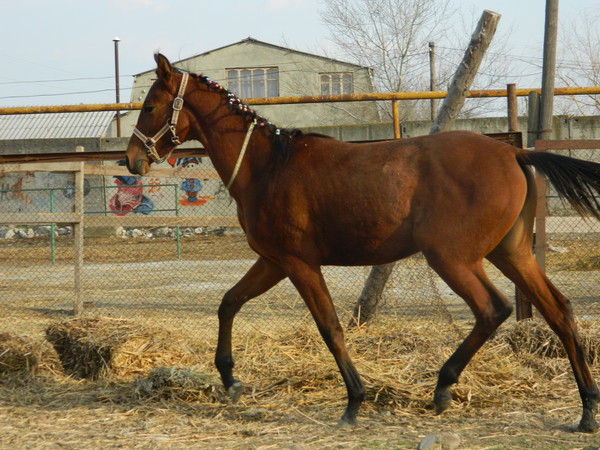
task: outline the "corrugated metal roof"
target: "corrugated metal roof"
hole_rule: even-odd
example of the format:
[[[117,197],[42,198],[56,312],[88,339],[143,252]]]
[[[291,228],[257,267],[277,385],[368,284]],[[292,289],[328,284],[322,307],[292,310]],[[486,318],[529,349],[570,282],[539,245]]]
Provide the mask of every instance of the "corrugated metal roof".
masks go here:
[[[116,113],[112,111],[95,111],[93,112],[38,114],[14,115],[0,115],[0,140],[29,139],[74,138],[95,137],[106,137],[108,132],[111,121]]]

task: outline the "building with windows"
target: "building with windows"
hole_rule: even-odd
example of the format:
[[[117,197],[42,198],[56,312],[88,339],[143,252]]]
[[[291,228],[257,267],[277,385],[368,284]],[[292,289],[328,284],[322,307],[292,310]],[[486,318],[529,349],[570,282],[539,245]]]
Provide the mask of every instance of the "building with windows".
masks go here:
[[[269,97],[331,95],[375,92],[370,68],[263,42],[250,38],[179,61],[170,60],[175,66],[187,71],[205,75],[218,82],[242,99]],[[346,102],[340,103],[277,105],[256,106],[258,113],[278,126],[300,128],[332,125],[369,124],[381,122],[375,102]],[[154,69],[135,75],[132,93],[131,102],[142,102],[156,76]],[[131,112],[121,118],[122,136],[130,135],[137,119],[138,112]]]

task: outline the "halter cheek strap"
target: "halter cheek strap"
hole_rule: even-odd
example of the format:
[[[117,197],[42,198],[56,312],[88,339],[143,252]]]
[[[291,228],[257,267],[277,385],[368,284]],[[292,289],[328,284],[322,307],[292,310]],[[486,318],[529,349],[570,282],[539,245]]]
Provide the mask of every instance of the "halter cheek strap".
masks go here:
[[[166,156],[161,158],[156,149],[156,144],[169,130],[172,134],[171,141],[176,146],[181,144],[176,129],[179,113],[183,107],[184,102],[183,97],[189,77],[188,73],[184,72],[182,75],[182,79],[178,91],[178,93],[172,104],[173,113],[171,119],[152,137],[148,137],[136,128],[134,128],[133,133],[136,136],[143,142],[146,148],[148,156],[156,163],[161,163],[169,157],[173,150]]]

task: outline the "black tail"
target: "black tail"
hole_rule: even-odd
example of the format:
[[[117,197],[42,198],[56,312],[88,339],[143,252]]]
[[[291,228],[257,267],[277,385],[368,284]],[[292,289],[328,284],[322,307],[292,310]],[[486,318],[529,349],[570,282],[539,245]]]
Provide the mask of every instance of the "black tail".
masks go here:
[[[531,165],[544,175],[553,186],[562,200],[567,202],[582,216],[591,215],[600,221],[600,164],[595,162],[587,161],[551,153],[528,151],[523,151],[516,156],[520,164]]]

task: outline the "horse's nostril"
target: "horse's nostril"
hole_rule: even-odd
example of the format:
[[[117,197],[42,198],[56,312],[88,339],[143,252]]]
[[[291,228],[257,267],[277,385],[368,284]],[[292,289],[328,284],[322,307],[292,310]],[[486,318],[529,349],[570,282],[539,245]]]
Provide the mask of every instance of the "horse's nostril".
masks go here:
[[[138,159],[134,164],[134,167],[130,169],[130,173],[137,174],[143,176],[148,172],[149,168],[149,166],[146,160],[142,159]]]
[[[132,168],[131,168],[129,160],[126,154],[125,157],[125,165],[130,172],[132,172]]]

